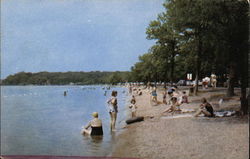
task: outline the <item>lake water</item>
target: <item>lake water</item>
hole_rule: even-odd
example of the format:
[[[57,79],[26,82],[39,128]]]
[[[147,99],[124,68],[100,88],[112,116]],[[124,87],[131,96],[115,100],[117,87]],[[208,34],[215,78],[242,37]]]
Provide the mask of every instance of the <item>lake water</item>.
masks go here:
[[[104,96],[104,86],[1,86],[1,151],[2,155],[48,155],[71,156],[108,156],[111,152],[113,143],[115,142],[117,134],[121,132],[128,114],[126,107],[128,98],[127,89],[123,87],[111,87],[111,89],[107,91],[107,96]],[[104,130],[104,134],[103,138],[93,138],[80,135],[81,127],[87,124],[92,118],[91,114],[95,111],[99,112],[99,118],[102,119]],[[110,120],[107,104],[106,103],[110,96],[112,90],[118,90],[118,106],[119,110],[117,122],[117,130],[115,133],[111,133],[109,124]],[[68,91],[66,96],[62,95],[64,91]]]

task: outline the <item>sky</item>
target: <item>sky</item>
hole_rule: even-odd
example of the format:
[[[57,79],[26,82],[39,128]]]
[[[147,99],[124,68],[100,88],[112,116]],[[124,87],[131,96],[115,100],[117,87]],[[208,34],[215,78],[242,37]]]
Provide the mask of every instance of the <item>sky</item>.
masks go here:
[[[150,47],[154,44],[154,40],[146,40],[146,29],[150,22],[156,19],[158,14],[164,11],[162,4],[165,0],[1,0],[1,79],[6,78],[8,75],[23,71],[26,72],[38,72],[42,71],[55,72],[80,71],[129,71],[131,67],[138,61],[138,56],[147,52]]]

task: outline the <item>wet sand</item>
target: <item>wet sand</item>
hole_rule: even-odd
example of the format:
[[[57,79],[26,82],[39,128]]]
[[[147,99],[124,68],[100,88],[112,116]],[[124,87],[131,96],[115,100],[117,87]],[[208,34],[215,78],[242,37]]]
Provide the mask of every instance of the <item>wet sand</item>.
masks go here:
[[[249,158],[249,124],[247,116],[237,116],[217,118],[198,117],[194,118],[188,113],[182,117],[175,118],[171,118],[171,114],[160,115],[168,106],[161,104],[153,107],[150,102],[150,95],[147,90],[143,90],[143,96],[136,96],[138,109],[137,112],[138,116],[145,116],[145,121],[136,123],[126,126],[125,131],[117,137],[112,156],[117,157],[132,157],[144,159],[212,159],[245,159]],[[224,98],[224,101],[221,106],[218,106],[219,99],[223,97],[225,93],[225,89],[218,89],[214,90],[202,90],[198,96],[189,96],[190,104],[183,104],[180,109],[197,109],[200,103],[200,98],[204,96],[208,98],[208,101],[214,104],[214,110],[240,110],[240,105],[239,96],[235,96],[232,98]],[[158,100],[162,101],[162,91],[158,89]]]

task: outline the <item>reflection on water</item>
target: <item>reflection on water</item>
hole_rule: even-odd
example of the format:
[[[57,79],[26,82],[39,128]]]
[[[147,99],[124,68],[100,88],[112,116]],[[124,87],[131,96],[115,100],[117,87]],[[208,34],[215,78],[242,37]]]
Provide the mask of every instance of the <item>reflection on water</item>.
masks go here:
[[[107,156],[110,152],[116,135],[120,132],[127,114],[125,106],[127,98],[126,93],[122,93],[126,88],[115,87],[108,90],[103,90],[101,86],[93,87],[96,89],[90,89],[86,86],[17,86],[3,86],[1,92],[1,153],[4,155],[46,155],[75,156]],[[102,121],[103,125],[104,136],[82,136],[81,131],[81,127],[86,125],[92,118],[91,114],[95,111],[99,113],[99,117]],[[106,102],[110,95],[112,90],[118,90],[118,102],[119,110],[117,122],[117,131],[110,133],[110,118]],[[67,91],[67,95],[64,97],[64,91]],[[107,91],[107,96],[103,96],[105,91]]]
[[[83,141],[86,145],[88,150],[91,151],[96,157],[98,153],[96,152],[100,152],[100,150],[103,146],[104,145],[108,143],[109,143],[110,145],[109,150],[106,150],[107,155],[109,154],[111,149],[113,148],[111,147],[113,143],[114,143],[119,132],[121,132],[121,128],[120,130],[114,131],[110,131],[110,137],[108,141],[103,140],[105,139],[105,135],[101,136],[102,135],[98,136],[85,135],[81,135],[83,136]],[[107,143],[105,143],[106,141]]]
[[[101,136],[95,136],[83,135],[83,142],[86,144],[86,148],[92,152],[94,153],[100,150],[102,146],[103,142],[103,138],[105,137]],[[82,150],[85,151],[87,150]]]
[[[91,139],[92,143],[96,143],[97,144],[102,142],[103,138],[103,136],[91,136],[92,141]]]

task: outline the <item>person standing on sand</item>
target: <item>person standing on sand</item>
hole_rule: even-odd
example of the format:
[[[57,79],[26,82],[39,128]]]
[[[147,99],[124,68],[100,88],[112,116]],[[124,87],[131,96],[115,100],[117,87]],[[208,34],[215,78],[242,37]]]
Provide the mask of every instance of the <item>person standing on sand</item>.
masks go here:
[[[212,88],[216,88],[217,79],[215,78],[217,78],[215,74],[213,72],[211,75],[210,81],[211,79],[211,84]]]
[[[207,102],[206,98],[203,98],[201,99],[202,103],[200,106],[200,107],[195,114],[194,117],[197,117],[201,114],[203,114],[207,117],[214,117],[214,112],[213,108],[211,104]]]
[[[169,104],[171,104],[171,100],[173,96],[173,89],[171,88],[169,88],[167,92],[168,96],[168,100],[167,104],[171,105]]]
[[[129,85],[129,93],[132,94],[133,89],[131,83]]]
[[[151,93],[151,99],[153,102],[157,102],[157,96],[156,87],[154,87],[152,92]]]
[[[166,97],[167,99],[167,92],[166,88],[164,88],[163,95],[163,103],[166,104],[167,104]]]
[[[99,118],[98,120],[98,114],[97,112],[93,112],[92,115],[94,119],[89,122],[87,126],[86,125],[82,131],[82,134],[85,135],[103,135],[102,122]],[[89,129],[90,128],[92,129]]]
[[[115,127],[117,116],[118,110],[117,101],[117,97],[116,99],[117,95],[117,91],[112,91],[111,96],[112,96],[108,101],[107,103],[109,104],[109,112],[111,119],[110,125],[111,131],[115,131]]]
[[[149,81],[147,84],[147,89],[150,90],[151,85]]]
[[[186,104],[190,103],[188,101],[188,96],[186,95],[186,91],[181,92],[183,93],[182,97],[181,98],[181,103],[188,103]]]

